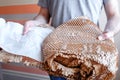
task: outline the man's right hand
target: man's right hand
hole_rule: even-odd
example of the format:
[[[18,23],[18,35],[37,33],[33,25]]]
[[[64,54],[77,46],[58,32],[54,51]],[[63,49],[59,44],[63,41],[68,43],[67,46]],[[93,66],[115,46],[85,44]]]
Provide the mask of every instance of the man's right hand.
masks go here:
[[[33,19],[35,20],[30,20],[25,22],[25,23],[23,31],[23,35],[27,33],[31,27],[38,26],[41,24],[47,24],[49,22],[50,18],[49,12],[47,8],[41,7],[39,14]]]
[[[27,33],[30,29],[32,27],[37,26],[41,24],[39,21],[35,20],[28,20],[30,21],[26,21],[23,29],[23,35]]]

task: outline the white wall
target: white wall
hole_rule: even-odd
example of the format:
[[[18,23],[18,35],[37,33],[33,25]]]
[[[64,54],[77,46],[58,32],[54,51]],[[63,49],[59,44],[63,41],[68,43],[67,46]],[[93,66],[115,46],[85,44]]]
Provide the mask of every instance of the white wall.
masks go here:
[[[33,4],[38,2],[38,0],[0,0],[0,6],[4,6],[15,5],[28,4]]]

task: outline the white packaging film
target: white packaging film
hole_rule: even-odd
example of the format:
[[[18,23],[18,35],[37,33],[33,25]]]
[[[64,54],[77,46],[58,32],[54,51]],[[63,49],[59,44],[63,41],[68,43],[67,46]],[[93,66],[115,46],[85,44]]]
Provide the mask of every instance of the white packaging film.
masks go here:
[[[24,35],[22,34],[23,32],[23,28],[24,26],[22,24],[14,22],[9,22],[11,21],[6,22],[5,19],[1,18],[0,19],[0,47],[4,50],[8,52],[13,54],[20,55],[24,56],[29,57],[38,61],[42,61],[42,59],[41,46],[44,40],[53,30],[53,29],[46,27],[31,27],[31,28],[28,32],[28,33]]]

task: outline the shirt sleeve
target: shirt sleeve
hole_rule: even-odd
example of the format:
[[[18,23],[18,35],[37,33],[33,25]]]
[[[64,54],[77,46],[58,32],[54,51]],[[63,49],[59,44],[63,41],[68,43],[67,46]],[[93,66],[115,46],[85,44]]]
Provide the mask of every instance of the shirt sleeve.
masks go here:
[[[38,5],[42,7],[48,8],[48,0],[39,0]]]
[[[103,3],[105,4],[110,0],[103,0]]]

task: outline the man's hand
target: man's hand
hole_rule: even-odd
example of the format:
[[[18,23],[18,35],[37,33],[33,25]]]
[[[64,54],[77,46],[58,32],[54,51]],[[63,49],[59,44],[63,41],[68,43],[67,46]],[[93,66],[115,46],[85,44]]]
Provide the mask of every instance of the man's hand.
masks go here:
[[[30,29],[31,27],[38,26],[41,24],[47,24],[47,20],[43,17],[45,16],[40,15],[38,16],[33,20],[30,20],[26,21],[24,27],[23,31],[23,35],[27,33]]]
[[[106,14],[107,18],[107,23],[104,30],[103,34],[101,34],[98,38],[99,40],[103,40],[110,39],[114,42],[113,38],[115,34],[119,32],[120,30],[120,15],[118,5],[118,0],[109,0],[108,2],[104,4]]]
[[[114,41],[114,37],[113,39],[114,33],[112,32],[103,32],[103,34],[99,35],[98,38],[99,40],[103,40],[110,39],[113,43]]]
[[[41,7],[39,14],[33,19],[35,20],[30,20],[26,22],[25,23],[23,31],[23,35],[27,33],[31,27],[38,26],[41,24],[47,24],[49,22],[50,18],[48,9],[46,8]]]
[[[28,20],[30,21],[26,21],[24,27],[23,31],[23,35],[27,33],[30,29],[32,27],[37,26],[41,24],[39,21],[35,20]]]

